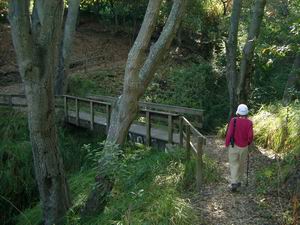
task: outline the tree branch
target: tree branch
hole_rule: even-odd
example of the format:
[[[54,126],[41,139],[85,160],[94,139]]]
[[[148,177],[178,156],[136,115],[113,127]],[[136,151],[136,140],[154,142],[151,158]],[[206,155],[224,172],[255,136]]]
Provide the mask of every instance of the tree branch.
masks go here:
[[[9,13],[8,17],[11,25],[13,43],[15,47],[19,51],[16,51],[17,58],[20,66],[20,70],[24,68],[30,69],[32,66],[32,61],[33,41],[30,23],[29,10],[29,0],[9,0]],[[20,71],[23,76],[24,72]]]
[[[175,34],[179,27],[181,19],[185,9],[186,0],[174,0],[174,2],[170,13],[162,32],[159,37],[155,44],[150,48],[150,51],[144,63],[144,64],[139,73],[139,77],[143,85],[144,89],[147,87],[153,76],[155,70],[159,63],[162,59],[166,50],[169,49],[171,43]]]
[[[266,4],[266,0],[256,0],[254,5],[252,18],[251,23],[249,29],[247,40],[243,49],[243,54],[241,62],[240,71],[239,83],[237,89],[237,93],[240,97],[240,95],[242,91],[246,91],[245,85],[246,79],[251,79],[249,78],[251,71],[252,63],[251,63],[253,58],[255,46],[255,44],[260,32],[260,29],[264,13],[264,9]]]
[[[64,30],[63,45],[63,55],[64,61],[69,61],[65,59],[68,59],[71,52],[72,42],[73,36],[74,38],[76,23],[77,19],[79,10],[80,0],[69,0],[68,3],[68,11],[67,18],[65,24]]]
[[[53,38],[56,37],[55,31],[61,30],[57,28],[57,26],[61,27],[62,25],[62,14],[64,5],[64,1],[62,0],[39,0],[41,1],[36,1],[35,4],[34,8],[37,14],[36,18],[37,17],[39,21],[34,24],[40,27],[34,28],[35,31],[38,31],[36,38],[37,42],[40,46],[47,46],[47,43],[52,42],[53,42]]]
[[[146,13],[142,24],[138,35],[128,55],[128,59],[126,64],[125,73],[126,74],[130,74],[131,71],[138,71],[143,61],[145,52],[149,45],[150,40],[155,27],[156,22],[159,14],[159,10],[162,0],[149,0]]]

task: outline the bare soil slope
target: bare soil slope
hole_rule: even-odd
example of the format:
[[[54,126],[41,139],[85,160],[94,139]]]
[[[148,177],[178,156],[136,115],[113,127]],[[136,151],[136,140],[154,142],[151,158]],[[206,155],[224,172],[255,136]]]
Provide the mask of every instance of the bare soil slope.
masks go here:
[[[130,39],[127,35],[120,33],[116,34],[116,35],[111,32],[104,26],[98,23],[90,22],[89,23],[85,23],[79,26],[76,33],[71,58],[71,62],[93,59],[93,67],[103,70],[116,70],[118,76],[122,76],[127,57],[128,52],[130,48]],[[21,83],[21,79],[18,73],[18,69],[14,50],[12,42],[9,24],[0,24],[0,93],[7,93],[14,94],[23,93],[23,88]],[[71,70],[71,73],[76,72],[78,68],[75,64]]]

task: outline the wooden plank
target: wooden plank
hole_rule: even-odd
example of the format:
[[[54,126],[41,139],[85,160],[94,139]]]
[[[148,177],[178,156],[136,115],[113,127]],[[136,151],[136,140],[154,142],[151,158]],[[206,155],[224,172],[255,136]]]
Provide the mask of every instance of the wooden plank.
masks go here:
[[[200,133],[185,117],[182,117],[184,122],[186,125],[187,126],[189,126],[192,133],[197,136],[200,136],[204,138],[206,137]]]
[[[160,111],[154,110],[144,109],[140,109],[140,112],[146,113],[147,112],[151,112],[149,113],[156,115],[168,116],[170,115],[175,117],[180,115],[175,113],[170,112]]]
[[[198,191],[201,191],[202,186],[203,182],[203,147],[204,139],[201,137],[197,137],[197,148],[196,165],[196,187]]]
[[[149,109],[161,111],[171,112],[179,114],[186,114],[191,115],[198,116],[202,117],[203,115],[204,110],[192,108],[178,106],[155,103],[152,103],[139,101],[139,105],[141,109],[145,110]],[[96,95],[98,96],[89,96],[89,98],[97,100],[108,101],[113,102],[117,99],[116,97],[106,96]]]
[[[151,112],[146,112],[146,145],[150,146],[151,144]]]
[[[107,105],[111,105],[111,104],[110,102],[100,101],[95,100],[91,99],[78,97],[74,96],[66,95],[62,95],[65,96],[66,96],[70,99],[75,99],[73,100],[77,99],[83,102],[88,102],[88,104],[91,100],[92,101],[97,104],[106,106]]]
[[[93,101],[90,101],[90,129],[93,130],[94,130],[94,105]]]

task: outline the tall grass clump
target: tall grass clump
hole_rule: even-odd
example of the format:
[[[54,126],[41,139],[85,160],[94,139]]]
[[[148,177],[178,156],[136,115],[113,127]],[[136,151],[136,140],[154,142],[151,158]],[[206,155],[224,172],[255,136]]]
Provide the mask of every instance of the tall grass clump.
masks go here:
[[[298,224],[291,221],[296,221],[292,213],[299,210],[299,204],[294,203],[299,201],[300,191],[300,181],[299,177],[300,155],[300,103],[296,101],[286,107],[279,103],[274,105],[264,106],[253,116],[254,127],[257,143],[267,148],[271,149],[281,156],[267,165],[263,165],[256,173],[257,181],[257,192],[264,194],[270,192],[276,193],[278,195],[283,195],[292,202],[292,209],[290,208],[283,212],[282,219],[282,224]]]
[[[82,207],[88,191],[82,190],[76,198],[73,211],[68,215],[69,224],[84,224],[88,225],[99,224],[131,225],[146,224],[173,224],[184,225],[197,224],[197,217],[189,201],[183,197],[181,191],[185,167],[184,164],[184,155],[179,151],[169,154],[140,146],[141,147],[130,146],[124,150],[123,154],[120,156],[120,160],[114,171],[115,183],[110,200],[105,210],[101,215],[89,218],[79,219],[78,208]],[[79,180],[74,180],[71,184],[78,182],[82,182]],[[97,149],[101,152],[101,147]],[[99,154],[95,153],[96,157]]]
[[[284,106],[281,104],[270,105],[261,107],[259,111],[253,116],[254,128],[257,143],[265,147],[273,150],[278,153],[288,153],[294,151],[299,148],[300,144],[300,102],[295,102],[287,106]]]
[[[26,118],[22,113],[6,108],[1,108],[0,111],[0,183],[0,220],[2,224],[12,224],[14,215],[19,214],[19,211],[26,207],[30,206],[30,202],[36,203],[37,198],[37,190],[34,178],[33,161],[31,151],[31,145],[29,141],[29,133],[27,127],[27,122]]]

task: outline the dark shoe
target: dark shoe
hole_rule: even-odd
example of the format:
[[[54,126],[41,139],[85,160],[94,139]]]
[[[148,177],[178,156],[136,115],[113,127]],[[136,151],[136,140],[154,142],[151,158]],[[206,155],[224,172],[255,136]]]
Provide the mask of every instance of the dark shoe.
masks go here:
[[[234,183],[235,184],[231,184],[231,191],[233,192],[237,192],[238,184]]]
[[[237,185],[238,188],[241,187],[241,182],[238,182]]]

